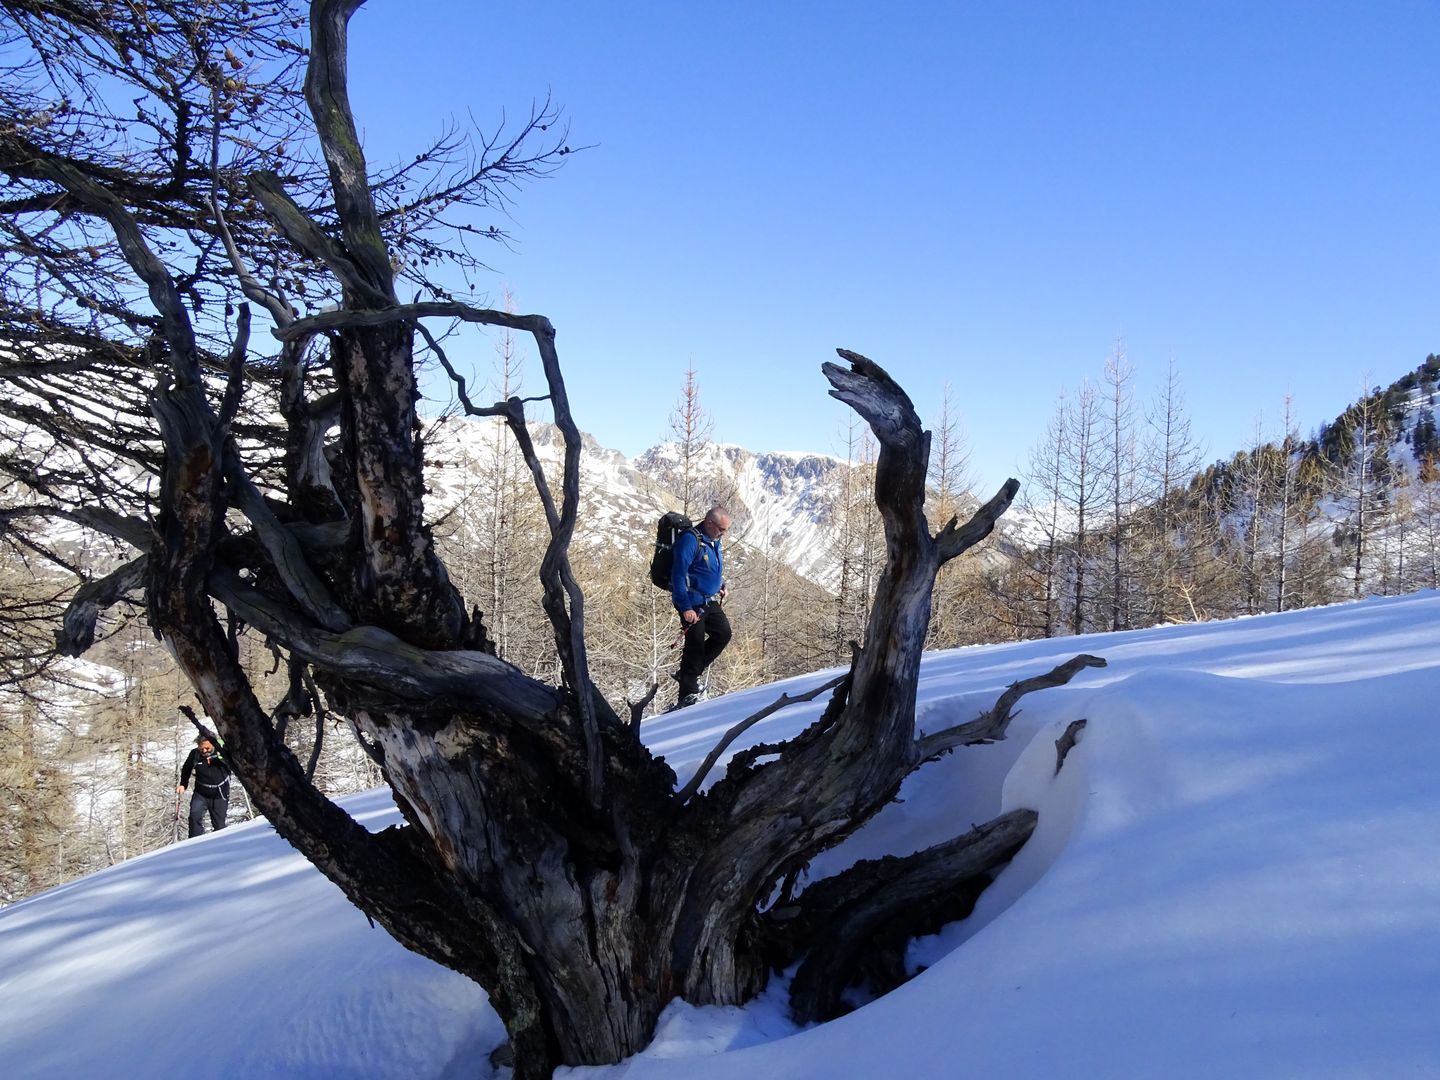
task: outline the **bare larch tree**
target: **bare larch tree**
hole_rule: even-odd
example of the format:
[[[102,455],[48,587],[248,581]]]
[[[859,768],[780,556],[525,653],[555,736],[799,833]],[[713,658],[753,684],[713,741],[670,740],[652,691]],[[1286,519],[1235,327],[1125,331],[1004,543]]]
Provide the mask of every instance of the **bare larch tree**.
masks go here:
[[[244,790],[280,833],[400,943],[480,982],[505,1023],[516,1077],[547,1077],[557,1065],[613,1062],[644,1047],[666,1002],[740,1003],[760,990],[773,970],[798,962],[791,1003],[801,1020],[831,1017],[859,972],[897,974],[903,938],[957,917],[1034,828],[1035,814],[1022,809],[906,859],[867,863],[801,890],[802,869],[885,807],[915,769],[960,746],[1002,738],[1020,694],[1060,683],[1099,660],[1087,656],[1012,687],[990,712],[953,729],[921,734],[914,719],[918,671],[937,570],[985,537],[1016,494],[1012,479],[963,526],[955,518],[932,534],[923,511],[930,440],[906,395],[876,363],[851,352],[823,368],[831,392],[865,419],[879,444],[875,488],[884,527],[885,567],[848,673],[804,696],[832,695],[820,718],[796,737],[736,753],[719,779],[708,774],[740,731],[737,727],[684,787],[592,688],[584,642],[585,606],[567,555],[578,517],[580,442],[548,319],[465,305],[422,275],[439,254],[465,256],[471,227],[446,215],[492,202],[507,182],[544,170],[566,151],[563,139],[527,155],[522,139],[545,135],[554,115],[540,109],[516,139],[489,143],[448,177],[422,184],[411,166],[376,175],[365,162],[347,94],[347,28],[359,0],[314,0],[307,16],[278,0],[159,0],[143,5],[0,3],[11,45],[31,50],[34,64],[11,71],[0,132],[4,234],[3,413],[17,436],[0,464],[29,494],[0,508],[7,540],[25,543],[58,518],[125,541],[134,558],[75,592],[58,641],[63,652],[83,652],[108,606],[136,595],[221,734]],[[564,677],[551,686],[495,656],[480,611],[468,609],[438,557],[426,522],[416,369],[423,355],[441,362],[468,412],[504,419],[529,466],[550,527],[539,583]],[[534,337],[550,409],[566,443],[558,491],[540,467],[518,398],[477,406],[447,358],[433,324],[501,326]],[[373,835],[320,793],[278,733],[285,719],[317,709],[317,692],[378,761],[405,822]],[[238,659],[238,633],[261,634],[292,675],[284,701],[262,703]],[[139,93],[139,121],[102,105],[113,82]],[[269,345],[250,329],[252,304],[270,319]],[[419,224],[453,229],[451,247],[424,238]],[[308,57],[286,35],[309,22]]]

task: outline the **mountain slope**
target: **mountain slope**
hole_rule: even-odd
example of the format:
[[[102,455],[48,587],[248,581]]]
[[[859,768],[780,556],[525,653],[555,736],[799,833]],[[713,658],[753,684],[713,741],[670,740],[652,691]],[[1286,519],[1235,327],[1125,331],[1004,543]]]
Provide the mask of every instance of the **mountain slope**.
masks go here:
[[[791,453],[756,453],[734,445],[706,444],[691,462],[702,495],[722,499],[735,520],[729,542],[771,553],[801,576],[824,585],[833,576],[832,557],[822,539],[832,489],[845,462],[823,455]],[[631,461],[587,436],[582,437],[581,484],[585,512],[579,543],[585,543],[587,535],[603,535],[608,543],[627,543],[639,551],[648,551],[659,514],[680,507],[679,450],[675,444],[661,444]],[[478,483],[484,470],[493,467],[501,451],[495,440],[511,438],[499,422],[450,418],[430,433],[427,452],[438,468],[432,478],[431,515],[440,517]],[[553,424],[530,424],[537,454],[551,476],[558,474],[564,447]],[[697,518],[708,507],[695,504],[689,511]]]

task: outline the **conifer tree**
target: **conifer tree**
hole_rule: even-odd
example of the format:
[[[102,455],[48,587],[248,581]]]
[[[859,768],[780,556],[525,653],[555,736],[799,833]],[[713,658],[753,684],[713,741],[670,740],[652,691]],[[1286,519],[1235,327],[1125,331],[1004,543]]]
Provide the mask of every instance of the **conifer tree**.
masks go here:
[[[1104,447],[1101,469],[1108,507],[1108,626],[1112,631],[1130,626],[1134,551],[1132,539],[1133,519],[1139,499],[1139,466],[1133,398],[1134,371],[1126,355],[1123,341],[1117,341],[1105,364],[1102,412]]]
[[[1065,449],[1069,408],[1063,393],[1048,423],[1046,436],[1032,448],[1021,494],[1022,511],[1030,534],[1021,546],[1020,566],[1000,581],[1002,596],[1018,595],[1022,600],[1008,620],[1018,638],[1058,636],[1064,624],[1062,596],[1066,579],[1066,550],[1070,532],[1063,520]]]
[[[1177,364],[1172,355],[1168,363],[1165,378],[1146,412],[1147,437],[1142,462],[1143,489],[1148,506],[1139,519],[1138,569],[1152,622],[1170,622],[1193,614],[1181,598],[1193,590],[1196,576],[1195,537],[1197,527],[1192,504],[1184,492],[1199,467],[1203,449],[1194,441]]]
[[[1335,426],[1336,452],[1333,479],[1338,502],[1348,515],[1343,539],[1351,552],[1351,595],[1358,600],[1365,593],[1367,578],[1376,554],[1373,550],[1378,533],[1389,476],[1387,446],[1390,428],[1378,391],[1363,392],[1361,398],[1345,412]]]
[[[959,415],[953,400],[949,382],[943,388],[939,412],[932,426],[932,462],[929,479],[930,497],[927,503],[927,515],[938,528],[976,503],[970,495],[969,452]],[[982,590],[978,581],[980,560],[970,560],[963,564],[946,566],[937,577],[934,602],[935,611],[928,646],[932,648],[948,648],[974,640],[973,634],[982,620],[980,611]]]
[[[670,429],[675,441],[678,459],[672,483],[674,493],[680,500],[682,513],[693,519],[703,515],[715,497],[710,490],[714,485],[704,473],[704,451],[710,445],[714,426],[712,416],[702,407],[696,373],[692,364],[687,366],[683,388],[670,417]]]
[[[1089,382],[1083,382],[1066,414],[1065,438],[1061,446],[1061,505],[1069,520],[1070,545],[1073,551],[1073,571],[1070,586],[1069,625],[1071,633],[1080,634],[1086,631],[1092,604],[1089,577],[1097,519],[1104,506],[1103,474],[1100,468],[1103,450],[1101,413],[1096,390]]]

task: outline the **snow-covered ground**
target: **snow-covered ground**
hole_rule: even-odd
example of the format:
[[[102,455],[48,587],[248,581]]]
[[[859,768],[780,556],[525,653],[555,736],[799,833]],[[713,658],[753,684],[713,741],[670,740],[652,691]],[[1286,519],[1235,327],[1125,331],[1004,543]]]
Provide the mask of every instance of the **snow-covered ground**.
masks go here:
[[[1038,833],[982,899],[976,915],[911,949],[923,972],[901,989],[834,1022],[797,1032],[784,1016],[782,984],[746,1009],[671,1007],[650,1050],[618,1066],[563,1071],[575,1080],[806,1080],[956,1077],[1440,1077],[1440,618],[1440,594],[1425,593],[1283,615],[932,654],[922,670],[921,724],[929,729],[972,717],[1012,681],[1040,672],[1082,650],[1107,657],[1108,668],[1083,672],[1070,686],[1028,696],[1006,742],[954,753],[915,776],[898,801],[813,872],[826,874],[859,857],[917,849],[1017,805],[1040,811]],[[260,821],[156,851],[0,912],[0,1072],[7,1077],[181,1077],[448,1078],[488,1076],[487,1053],[504,1035],[478,987],[394,945]],[[728,725],[815,676],[722,698],[646,724],[646,738],[685,778]],[[800,729],[819,703],[776,714],[735,747]],[[346,801],[373,828],[397,817],[383,791]],[[1089,725],[1057,777],[1054,741],[1072,718]]]

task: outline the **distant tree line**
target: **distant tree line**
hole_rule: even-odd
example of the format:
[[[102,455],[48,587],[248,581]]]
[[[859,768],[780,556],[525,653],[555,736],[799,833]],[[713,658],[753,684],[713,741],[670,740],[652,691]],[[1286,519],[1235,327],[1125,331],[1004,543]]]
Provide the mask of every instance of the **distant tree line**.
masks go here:
[[[1060,402],[1044,439],[1033,450],[1024,490],[1029,528],[993,583],[995,609],[1014,638],[1122,629],[1287,610],[1371,595],[1385,595],[1433,587],[1440,578],[1436,509],[1440,504],[1433,408],[1440,363],[1435,356],[1386,389],[1374,388],[1308,439],[1300,437],[1287,399],[1279,438],[1265,438],[1258,427],[1249,446],[1204,468],[1190,432],[1174,367],[1156,399],[1137,415],[1131,403],[1131,374],[1118,347],[1107,368],[1103,390],[1087,384]]]

